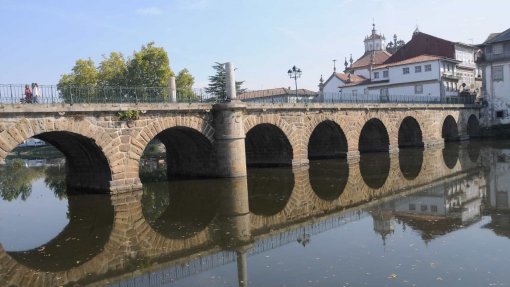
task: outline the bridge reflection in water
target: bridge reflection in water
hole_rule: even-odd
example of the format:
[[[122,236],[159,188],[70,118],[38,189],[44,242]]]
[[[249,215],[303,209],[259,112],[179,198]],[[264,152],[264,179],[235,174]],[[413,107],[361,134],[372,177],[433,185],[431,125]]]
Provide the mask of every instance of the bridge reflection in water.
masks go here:
[[[402,222],[419,233],[425,242],[481,220],[482,198],[489,197],[486,206],[495,222],[485,225],[498,234],[508,234],[509,230],[497,225],[508,218],[498,213],[504,195],[487,195],[486,182],[490,172],[481,162],[501,163],[503,156],[471,142],[468,146],[447,145],[442,149],[402,149],[399,154],[366,154],[356,163],[348,163],[344,160],[318,160],[310,163],[310,167],[290,168],[250,169],[247,177],[232,179],[213,179],[145,184],[144,190],[107,196],[68,195],[70,223],[54,239],[32,250],[11,252],[0,247],[0,286],[53,286],[68,285],[155,286],[168,283],[226,264],[237,262],[239,286],[248,286],[247,257],[294,242],[306,245],[318,234],[366,217],[373,217],[373,230],[381,235],[382,243],[394,232],[395,222]]]

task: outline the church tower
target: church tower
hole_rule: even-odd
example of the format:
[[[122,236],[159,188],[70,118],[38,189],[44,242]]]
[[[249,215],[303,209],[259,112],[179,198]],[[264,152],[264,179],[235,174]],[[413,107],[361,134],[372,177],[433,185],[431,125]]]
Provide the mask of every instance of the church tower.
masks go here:
[[[376,33],[375,24],[373,24],[373,27],[371,35],[367,36],[364,41],[365,49],[365,54],[366,54],[373,51],[381,51],[385,50],[385,39],[384,35],[381,35]]]

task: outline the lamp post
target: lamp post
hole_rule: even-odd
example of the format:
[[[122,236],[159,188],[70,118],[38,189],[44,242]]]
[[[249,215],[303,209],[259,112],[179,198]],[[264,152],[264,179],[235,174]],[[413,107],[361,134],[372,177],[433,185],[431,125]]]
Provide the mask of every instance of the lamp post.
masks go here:
[[[289,77],[294,79],[295,80],[296,96],[296,100],[298,96],[297,83],[297,78],[300,78],[302,73],[301,69],[297,68],[295,65],[290,69],[289,68],[288,73]]]

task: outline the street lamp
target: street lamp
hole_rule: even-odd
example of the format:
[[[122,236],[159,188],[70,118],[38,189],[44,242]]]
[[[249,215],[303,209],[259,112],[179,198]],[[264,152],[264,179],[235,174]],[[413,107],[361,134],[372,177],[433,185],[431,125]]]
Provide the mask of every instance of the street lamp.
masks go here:
[[[298,97],[297,82],[297,78],[300,78],[301,76],[302,71],[294,65],[291,69],[288,70],[288,73],[289,77],[294,79],[295,81],[296,94],[296,98]]]

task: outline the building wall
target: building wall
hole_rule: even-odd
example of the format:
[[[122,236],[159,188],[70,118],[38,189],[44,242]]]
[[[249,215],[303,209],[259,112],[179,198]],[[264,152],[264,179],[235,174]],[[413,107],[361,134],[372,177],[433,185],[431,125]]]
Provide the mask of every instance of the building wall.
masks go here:
[[[501,62],[496,62],[484,66],[485,86],[484,94],[490,106],[490,117],[494,125],[495,124],[505,124],[510,123],[510,61],[505,61]],[[498,66],[503,66],[503,81],[493,81],[493,69]]]
[[[339,90],[339,86],[343,86],[343,82],[335,76],[329,80],[323,88],[324,95],[325,94],[338,94]]]

